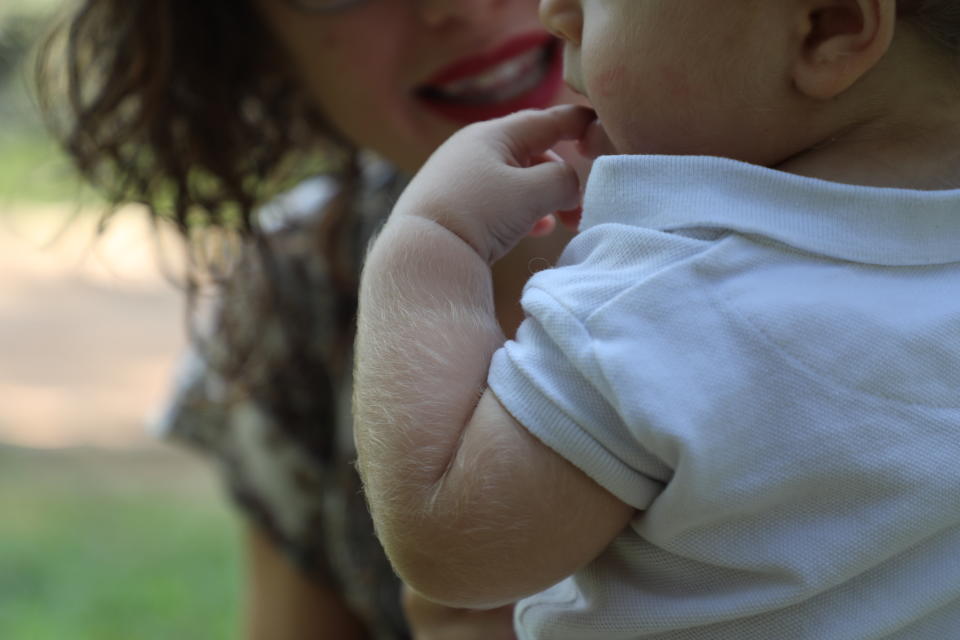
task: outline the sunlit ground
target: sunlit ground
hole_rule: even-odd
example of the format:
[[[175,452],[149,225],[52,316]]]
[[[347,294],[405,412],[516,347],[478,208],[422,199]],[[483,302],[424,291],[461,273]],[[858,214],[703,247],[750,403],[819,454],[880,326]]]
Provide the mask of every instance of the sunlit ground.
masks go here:
[[[151,411],[158,407],[166,391],[174,362],[183,344],[181,293],[161,275],[149,226],[138,210],[120,214],[102,237],[96,237],[96,212],[75,217],[71,206],[23,203],[0,208],[0,351],[0,440],[25,446],[58,447],[78,444],[123,447],[145,444],[149,439],[143,426]],[[165,253],[176,257],[173,239]]]
[[[71,207],[25,203],[0,210],[0,567],[0,638],[18,640],[192,638],[237,638],[239,611],[239,550],[235,523],[209,467],[184,453],[154,442],[145,429],[165,393],[182,340],[181,294],[157,271],[152,236],[137,211],[122,215],[103,238],[94,239],[95,215],[84,216],[64,229]]]

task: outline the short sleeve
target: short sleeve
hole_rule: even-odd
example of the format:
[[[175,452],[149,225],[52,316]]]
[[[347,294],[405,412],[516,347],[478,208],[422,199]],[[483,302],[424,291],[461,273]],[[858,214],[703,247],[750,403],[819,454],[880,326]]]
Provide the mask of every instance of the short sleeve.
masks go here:
[[[669,471],[663,463],[637,443],[605,393],[602,375],[590,348],[590,336],[578,319],[544,291],[534,288],[526,290],[523,302],[528,316],[518,331],[517,337],[494,354],[489,377],[490,387],[507,410],[537,438],[586,473],[621,500],[637,509],[644,510],[660,491]]]
[[[620,499],[641,511],[647,508],[671,478],[673,461],[665,458],[660,450],[649,446],[643,417],[623,414],[624,398],[647,392],[653,387],[635,379],[626,385],[611,377],[608,359],[610,341],[603,336],[615,322],[634,313],[629,300],[634,289],[682,264],[708,246],[711,241],[624,225],[607,224],[584,231],[568,245],[557,268],[537,273],[528,283],[521,300],[526,317],[516,336],[493,356],[488,383],[505,408],[536,437]],[[625,331],[619,344],[642,353],[646,342],[642,331]],[[638,369],[660,370],[638,361]],[[618,346],[617,358],[628,357]]]

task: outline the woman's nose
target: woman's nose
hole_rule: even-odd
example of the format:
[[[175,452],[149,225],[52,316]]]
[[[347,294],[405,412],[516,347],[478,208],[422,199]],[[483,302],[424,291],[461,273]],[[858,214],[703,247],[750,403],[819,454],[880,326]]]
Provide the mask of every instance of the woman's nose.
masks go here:
[[[579,46],[581,41],[583,21],[579,0],[541,0],[539,11],[540,20],[549,31],[558,37]]]
[[[463,21],[472,21],[484,18],[491,11],[506,4],[509,0],[419,0],[419,11],[424,22],[433,27],[440,26],[453,19],[459,19]]]

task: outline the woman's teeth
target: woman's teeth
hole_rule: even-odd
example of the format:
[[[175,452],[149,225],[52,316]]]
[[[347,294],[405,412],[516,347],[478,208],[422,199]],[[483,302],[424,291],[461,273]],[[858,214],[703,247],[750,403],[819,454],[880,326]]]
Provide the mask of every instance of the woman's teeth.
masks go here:
[[[502,102],[522,95],[537,86],[543,79],[547,72],[549,64],[549,48],[541,48],[520,55],[472,77],[460,79],[443,85],[425,87],[418,92],[424,97],[445,100],[465,104],[478,104]]]

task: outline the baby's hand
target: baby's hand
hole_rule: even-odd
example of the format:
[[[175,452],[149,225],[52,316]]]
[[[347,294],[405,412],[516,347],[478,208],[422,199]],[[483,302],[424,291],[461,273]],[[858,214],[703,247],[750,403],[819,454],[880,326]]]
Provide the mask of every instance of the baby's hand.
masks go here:
[[[595,159],[604,155],[615,155],[617,152],[613,144],[608,137],[602,123],[598,120],[594,120],[587,128],[584,135],[578,142],[578,151],[584,156],[588,158]]]
[[[394,216],[415,215],[433,220],[444,226],[473,247],[489,264],[502,257],[544,217],[555,212],[574,210],[580,205],[580,185],[576,172],[550,149],[561,140],[579,140],[595,117],[589,108],[567,105],[540,111],[525,111],[502,118],[469,126],[454,135],[435,152],[409,185],[394,209]]]

